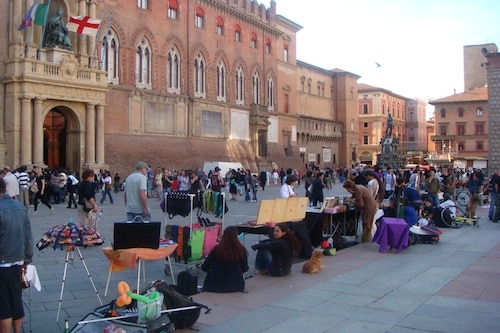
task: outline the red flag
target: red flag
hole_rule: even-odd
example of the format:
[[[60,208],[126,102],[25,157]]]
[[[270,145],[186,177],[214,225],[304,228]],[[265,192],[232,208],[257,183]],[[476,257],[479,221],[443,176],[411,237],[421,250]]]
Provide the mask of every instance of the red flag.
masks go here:
[[[95,19],[88,16],[70,16],[69,21],[67,25],[68,30],[75,32],[79,34],[83,34],[95,37],[97,34],[101,21],[100,19]]]

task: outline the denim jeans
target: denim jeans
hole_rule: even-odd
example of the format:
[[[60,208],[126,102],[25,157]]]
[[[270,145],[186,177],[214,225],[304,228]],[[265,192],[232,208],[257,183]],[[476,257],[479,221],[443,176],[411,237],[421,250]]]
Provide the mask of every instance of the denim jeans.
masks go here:
[[[135,213],[127,212],[127,221],[135,221],[140,222],[143,220],[144,221],[151,221],[151,214],[146,215],[146,216],[141,213]],[[141,219],[140,217],[142,217],[142,220]]]
[[[495,214],[495,206],[497,195],[497,193],[495,192],[491,192],[491,196],[490,205],[488,216],[490,220],[492,220]]]
[[[434,207],[438,207],[440,203],[439,200],[438,194],[428,194],[428,198],[431,200],[432,204]]]
[[[256,257],[255,264],[255,269],[269,272],[271,267],[272,260],[272,256],[270,251],[266,250],[258,250]]]

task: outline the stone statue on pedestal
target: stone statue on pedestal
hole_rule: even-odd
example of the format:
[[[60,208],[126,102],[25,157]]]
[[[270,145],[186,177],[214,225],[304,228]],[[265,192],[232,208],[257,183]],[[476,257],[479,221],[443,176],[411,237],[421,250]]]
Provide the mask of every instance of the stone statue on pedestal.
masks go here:
[[[46,47],[59,47],[63,49],[70,50],[72,49],[72,44],[69,36],[69,32],[64,21],[63,14],[63,10],[60,6],[56,11],[56,16],[51,17],[47,23],[46,28],[43,46]]]

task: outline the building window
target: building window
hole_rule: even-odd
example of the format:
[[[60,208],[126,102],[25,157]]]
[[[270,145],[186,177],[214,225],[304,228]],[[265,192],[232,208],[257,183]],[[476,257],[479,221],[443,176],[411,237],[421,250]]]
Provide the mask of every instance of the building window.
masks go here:
[[[363,114],[368,114],[368,104],[363,104]]]
[[[223,61],[221,60],[217,66],[217,74],[216,72],[217,78],[217,86],[216,84],[217,92],[217,100],[220,101],[226,101],[226,71],[225,66]]]
[[[218,16],[216,22],[216,34],[219,35],[223,35],[224,33],[224,22],[222,18],[222,17]]]
[[[446,118],[446,110],[445,109],[442,109],[440,110],[441,118]]]
[[[101,55],[100,68],[102,71],[106,71],[106,78],[108,83],[118,84],[119,82],[118,72],[119,64],[119,49],[118,40],[114,32],[110,28],[103,38],[102,43]]]
[[[463,108],[459,108],[458,111],[458,117],[464,117],[464,110]]]
[[[364,145],[368,145],[369,144],[369,140],[368,135],[364,135],[363,138],[363,143]]]
[[[476,111],[477,118],[478,117],[482,117],[483,113],[483,111],[481,107],[478,107]]]
[[[484,150],[484,148],[483,141],[477,141],[476,144],[476,150],[480,151]]]
[[[136,49],[136,86],[140,88],[151,88],[151,56],[150,47],[148,42],[145,38],[141,38],[140,42]]]
[[[148,9],[148,0],[138,0],[138,8],[143,9]]]
[[[178,17],[178,7],[179,9],[178,1],[176,0],[169,0],[168,3],[168,9],[167,14],[168,18],[173,19],[177,19]]]
[[[463,142],[458,142],[458,150],[465,150],[465,142],[461,141]]]
[[[274,85],[273,80],[271,76],[269,76],[267,82],[267,97],[268,107],[268,111],[274,111]]]
[[[171,93],[180,93],[180,61],[179,54],[176,48],[173,47],[169,52],[167,56],[167,91]]]
[[[368,128],[368,122],[364,122],[363,125],[364,128]]]
[[[321,91],[320,84],[317,84],[317,95],[320,96],[321,96]]]
[[[283,54],[283,61],[285,62],[289,62],[289,55],[288,44],[286,44],[284,45]]]
[[[443,125],[441,126],[440,127],[440,135],[447,135],[447,126]]]
[[[203,28],[204,26],[204,12],[202,8],[200,7],[198,7],[195,12],[195,26],[199,28]]]
[[[465,124],[457,124],[457,135],[465,135]]]
[[[478,135],[484,135],[485,133],[484,127],[485,129],[484,123],[476,123],[475,126],[475,134]]]
[[[288,94],[284,94],[284,111],[285,113],[289,113],[289,96]]]
[[[205,97],[205,79],[206,69],[205,62],[203,56],[199,53],[195,59],[194,62],[194,85],[195,97]]]
[[[303,75],[300,79],[301,81],[300,86],[301,92],[305,92],[305,78]]]
[[[311,93],[311,81],[310,77],[307,81],[307,90],[309,91],[307,91],[310,95]]]
[[[414,121],[415,120],[414,113],[412,110],[409,115],[409,121]]]
[[[239,65],[236,71],[236,104],[240,104],[240,105],[244,104],[244,76],[243,69]]]
[[[254,32],[252,32],[251,35],[250,47],[253,48],[257,48],[257,34]]]
[[[268,38],[266,38],[265,43],[265,53],[267,54],[271,54],[271,40]]]
[[[241,42],[241,27],[237,24],[235,27],[235,31],[234,40],[237,42]]]

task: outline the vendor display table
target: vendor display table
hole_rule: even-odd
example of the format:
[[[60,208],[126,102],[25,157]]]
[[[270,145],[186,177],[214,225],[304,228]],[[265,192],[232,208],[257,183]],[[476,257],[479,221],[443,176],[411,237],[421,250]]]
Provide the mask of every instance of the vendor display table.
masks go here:
[[[137,276],[137,291],[139,291],[140,284],[141,268],[144,260],[159,260],[167,258],[173,282],[175,285],[175,280],[170,258],[170,256],[176,249],[178,245],[176,244],[172,244],[165,247],[161,247],[157,249],[141,248],[134,248],[118,250],[113,250],[112,247],[104,247],[102,250],[105,256],[110,260],[107,283],[106,282],[105,296],[107,295],[111,274],[113,272],[118,272],[128,268],[134,271],[136,263],[138,263]],[[143,272],[143,279],[145,276]]]
[[[375,234],[372,241],[378,243],[380,252],[385,252],[393,247],[397,249],[397,253],[404,249],[408,247],[409,231],[409,227],[404,219],[387,217],[382,217],[378,226]]]

